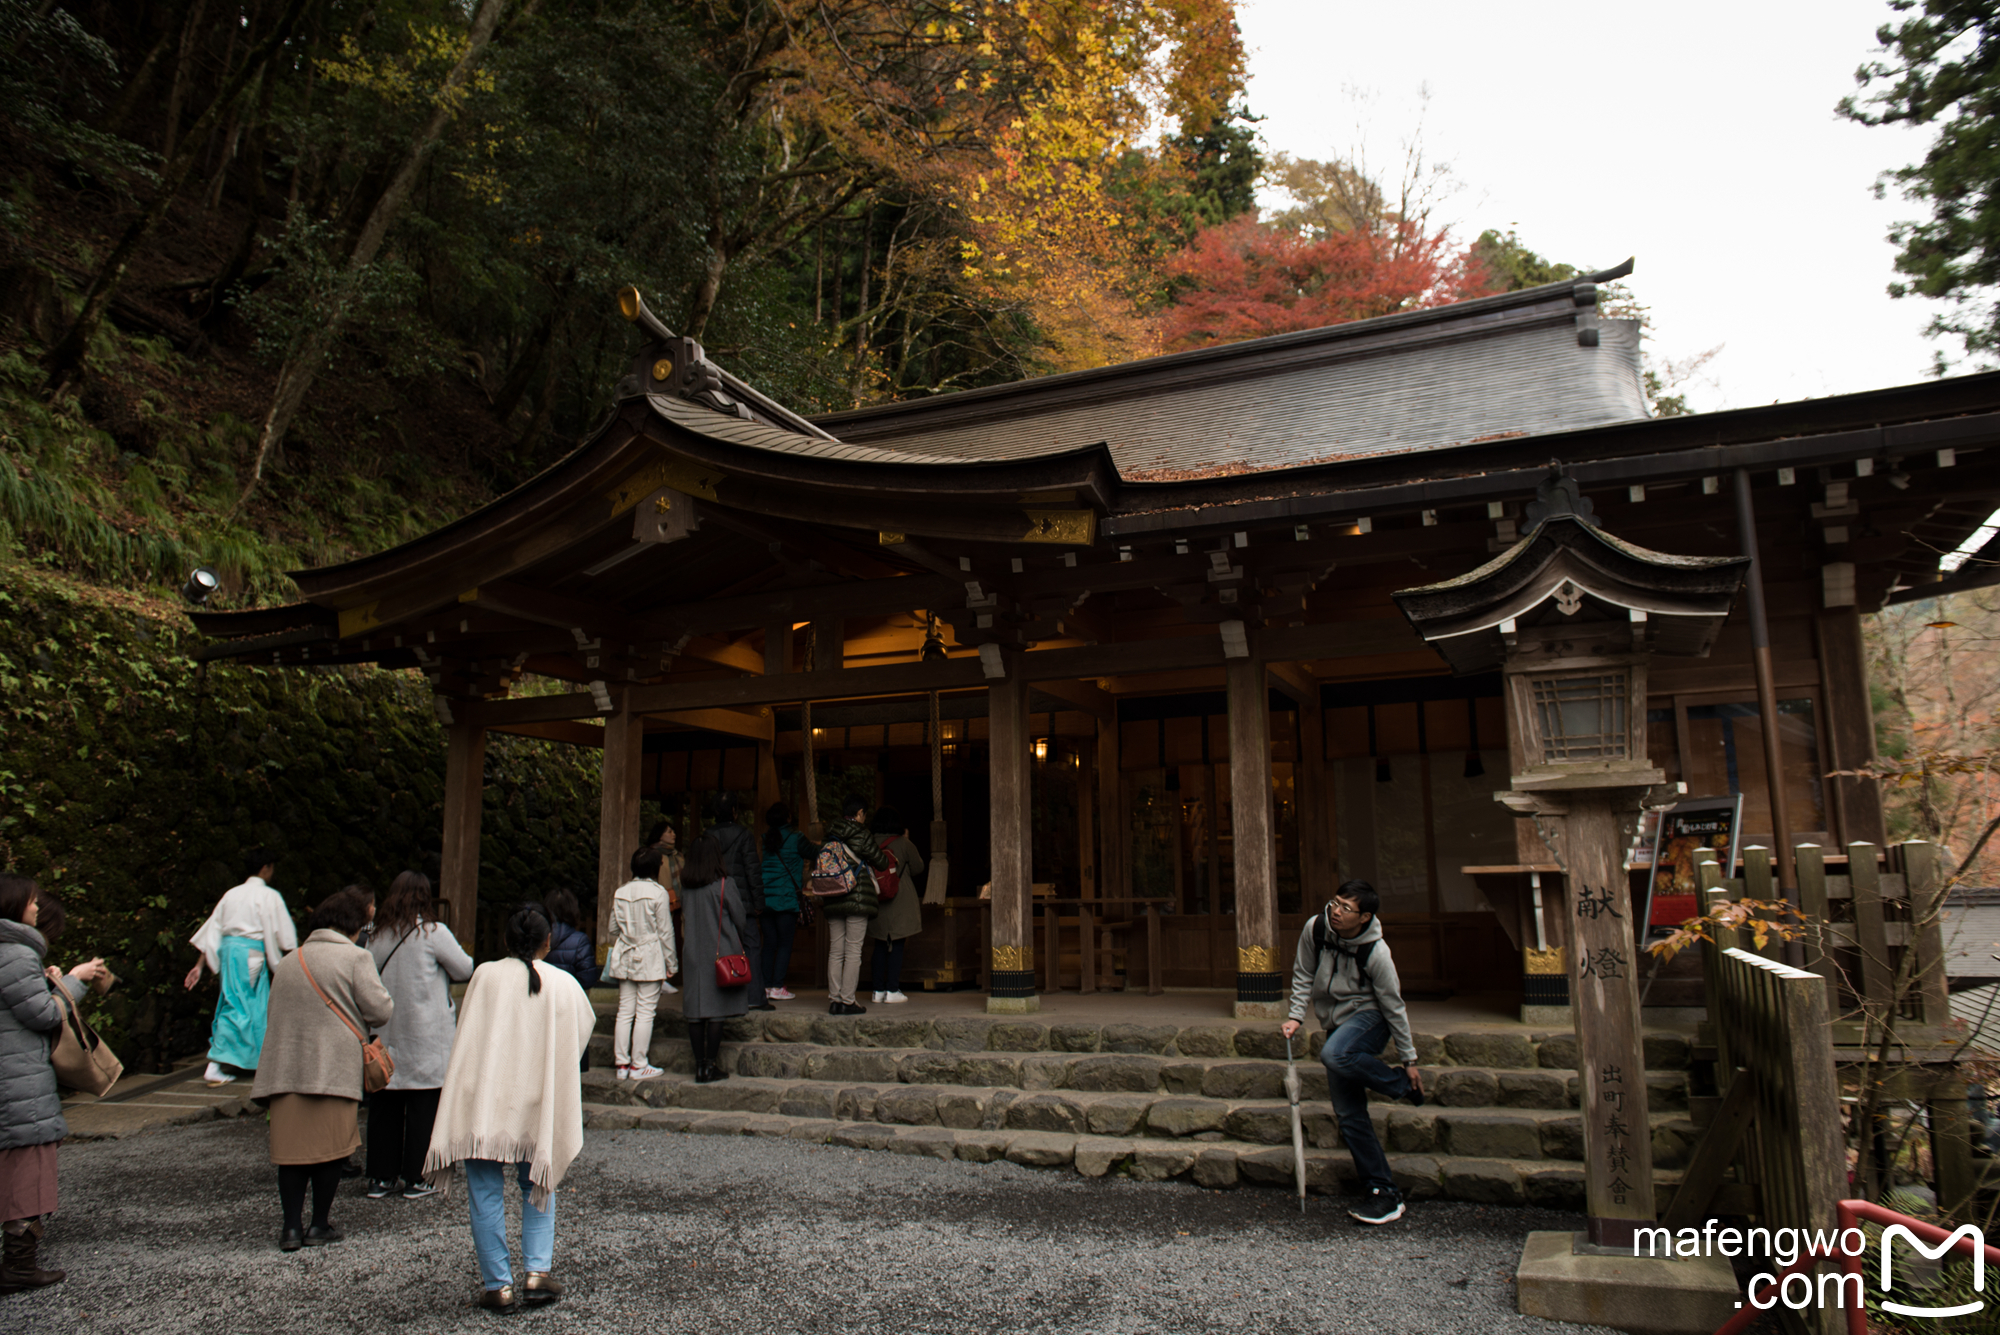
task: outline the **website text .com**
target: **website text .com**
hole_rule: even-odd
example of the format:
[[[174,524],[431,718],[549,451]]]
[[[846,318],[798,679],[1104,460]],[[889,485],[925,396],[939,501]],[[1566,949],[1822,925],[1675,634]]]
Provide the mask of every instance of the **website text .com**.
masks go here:
[[[1866,1286],[1859,1268],[1813,1274],[1811,1266],[1797,1267],[1800,1256],[1852,1259],[1862,1257],[1870,1243],[1860,1227],[1812,1230],[1787,1227],[1725,1228],[1712,1219],[1703,1228],[1638,1228],[1634,1234],[1634,1257],[1683,1258],[1705,1256],[1769,1258],[1780,1270],[1754,1275],[1745,1294],[1752,1307],[1765,1311],[1781,1305],[1792,1310],[1864,1307]],[[1976,1226],[1964,1225],[1932,1247],[1901,1223],[1885,1228],[1880,1239],[1880,1288],[1887,1295],[1893,1288],[1893,1250],[1899,1239],[1931,1262],[1942,1258],[1964,1239],[1971,1243],[1973,1291],[1983,1293],[1985,1260],[1984,1234]],[[1982,1299],[1947,1307],[1916,1306],[1884,1300],[1883,1310],[1907,1316],[1938,1318],[1973,1314],[1985,1307]]]

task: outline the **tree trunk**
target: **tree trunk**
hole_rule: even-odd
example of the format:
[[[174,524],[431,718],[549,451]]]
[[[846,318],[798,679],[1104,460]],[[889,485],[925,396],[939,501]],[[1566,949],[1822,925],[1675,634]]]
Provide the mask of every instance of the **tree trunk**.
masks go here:
[[[874,212],[872,204],[863,214],[863,239],[853,359],[850,372],[849,398],[859,404],[865,374],[870,324],[868,317],[872,263],[872,227]]]
[[[498,24],[507,0],[482,0],[469,32],[467,47],[440,88],[433,113],[415,137],[401,167],[377,201],[355,239],[339,291],[305,338],[292,349],[281,369],[271,408],[262,427],[249,478],[231,513],[240,512],[260,482],[270,451],[286,435],[347,317],[350,298],[360,272],[373,262],[390,230],[409,201],[423,165],[456,112],[460,94],[470,80]],[[526,0],[521,13],[530,12],[538,0]]]
[[[163,124],[162,159],[172,159],[178,142],[178,125],[183,91],[191,63],[196,36],[205,7],[205,0],[195,0],[189,9],[179,45]]]
[[[193,167],[194,155],[189,146],[197,144],[289,37],[310,0],[287,0],[286,8],[270,34],[250,52],[242,68],[233,75],[162,168],[158,193],[144,213],[128,227],[87,288],[78,315],[61,341],[44,358],[48,372],[43,393],[52,396],[64,390],[84,365],[90,343],[138,248],[165,215]]]
[[[170,19],[163,24],[159,37],[149,49],[118,98],[99,124],[106,133],[118,134],[130,117],[141,95],[149,84],[160,57],[175,37],[176,25]]]

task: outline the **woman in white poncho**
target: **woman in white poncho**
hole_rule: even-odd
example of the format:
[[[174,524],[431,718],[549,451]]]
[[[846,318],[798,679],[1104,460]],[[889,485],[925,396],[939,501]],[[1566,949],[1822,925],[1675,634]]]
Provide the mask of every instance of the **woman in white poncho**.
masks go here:
[[[550,924],[541,907],[527,904],[511,915],[504,936],[509,957],[477,967],[461,1002],[459,1025],[423,1172],[435,1184],[457,1162],[465,1165],[473,1239],[484,1287],[479,1306],[499,1311],[556,1301],[564,1289],[552,1276],[555,1192],[567,1168],[583,1147],[580,1062],[596,1020],[586,993],[568,972],[539,963],[549,950]],[[506,1176],[511,1166],[523,1194],[521,1247],[526,1279],[516,1294],[505,1228]]]

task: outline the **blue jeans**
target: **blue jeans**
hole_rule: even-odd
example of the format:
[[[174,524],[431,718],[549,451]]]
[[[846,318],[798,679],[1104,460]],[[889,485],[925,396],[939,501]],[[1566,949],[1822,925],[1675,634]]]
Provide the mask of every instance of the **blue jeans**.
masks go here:
[[[506,1227],[505,1174],[508,1165],[500,1161],[469,1159],[462,1161],[467,1183],[473,1239],[485,1289],[496,1289],[512,1283]],[[546,1210],[536,1209],[531,1200],[530,1165],[524,1161],[514,1165],[522,1197],[522,1253],[525,1271],[544,1274],[552,1269],[554,1216],[554,1197]]]
[[[765,988],[783,990],[790,965],[799,917],[797,911],[769,911],[764,916],[761,962]]]
[[[1364,1188],[1395,1189],[1389,1166],[1368,1114],[1368,1092],[1372,1090],[1400,1100],[1412,1087],[1405,1071],[1387,1066],[1378,1056],[1389,1036],[1389,1021],[1377,1010],[1362,1010],[1341,1023],[1327,1039],[1320,1057],[1327,1071],[1331,1101],[1340,1125],[1342,1142],[1350,1152],[1358,1176]]]

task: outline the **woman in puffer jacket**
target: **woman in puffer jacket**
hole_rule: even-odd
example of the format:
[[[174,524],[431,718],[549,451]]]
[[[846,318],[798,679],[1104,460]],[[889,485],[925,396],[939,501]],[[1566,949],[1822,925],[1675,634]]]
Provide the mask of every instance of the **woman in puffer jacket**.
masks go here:
[[[569,973],[587,990],[598,985],[602,968],[597,964],[591,938],[583,928],[581,910],[577,897],[568,889],[559,888],[546,895],[543,905],[551,924],[550,950],[544,961]]]
[[[49,1056],[64,1021],[65,1008],[53,989],[59,985],[73,1002],[82,1000],[88,984],[106,971],[103,959],[94,959],[63,975],[45,966],[47,943],[38,929],[37,883],[24,878],[0,877],[0,1223],[4,1223],[4,1255],[0,1257],[0,1295],[52,1284],[64,1279],[64,1271],[41,1269],[37,1253],[45,1229],[41,1219],[57,1209],[57,1145],[67,1135],[59,1093]]]
[[[823,901],[829,929],[829,1015],[859,1015],[868,1009],[854,1002],[867,923],[879,912],[879,898],[873,872],[886,871],[894,864],[866,825],[866,803],[856,796],[843,802],[841,818],[826,825],[826,845],[843,845],[856,878],[853,891]]]

